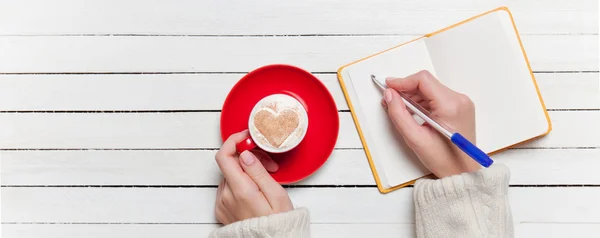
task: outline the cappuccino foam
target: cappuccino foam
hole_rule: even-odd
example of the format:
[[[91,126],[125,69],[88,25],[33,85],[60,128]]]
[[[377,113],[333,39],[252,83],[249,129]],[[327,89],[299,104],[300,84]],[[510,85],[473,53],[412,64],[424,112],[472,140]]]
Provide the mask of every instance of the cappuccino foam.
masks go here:
[[[308,124],[308,119],[306,111],[302,105],[297,100],[290,96],[282,94],[275,94],[264,98],[256,104],[251,113],[249,124],[249,131],[256,143],[262,148],[270,152],[281,152],[286,151],[298,145],[303,138],[306,132]]]

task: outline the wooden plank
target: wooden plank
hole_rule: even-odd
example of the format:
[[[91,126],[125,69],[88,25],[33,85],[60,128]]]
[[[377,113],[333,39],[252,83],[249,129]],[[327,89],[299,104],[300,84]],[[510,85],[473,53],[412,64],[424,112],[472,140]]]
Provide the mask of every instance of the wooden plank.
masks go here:
[[[219,128],[219,112],[178,112],[176,113],[4,113],[0,114],[0,147],[4,149],[79,148],[108,148],[112,149],[121,148],[175,148],[218,148],[221,144]],[[600,111],[549,111],[553,124],[553,130],[549,135],[521,146],[521,148],[571,147],[596,147],[600,146],[599,129],[596,124],[600,119]],[[336,148],[363,148],[350,113],[346,112],[340,112],[340,130]]]
[[[220,110],[230,90],[245,74],[158,74],[156,75],[0,75],[0,110],[12,111],[43,110],[47,111],[58,110],[214,110]],[[335,74],[315,74],[328,89],[335,101],[339,110],[349,110]]]
[[[179,1],[173,4],[157,0],[137,0],[124,2],[116,0],[104,1],[91,1],[65,0],[48,2],[41,0],[28,0],[26,1],[4,1],[0,7],[0,34],[25,34],[29,35],[50,34],[189,34],[203,35],[207,34],[226,35],[263,34],[267,35],[280,34],[420,34],[428,33],[502,5],[506,5],[512,10],[519,29],[525,34],[547,34],[598,33],[598,2],[594,0],[546,1],[541,2],[533,0],[486,1],[466,0],[448,2],[443,0],[405,1],[381,0],[368,2],[353,0],[283,2],[264,0],[231,4],[227,2]]]
[[[2,224],[3,234],[7,237],[34,238],[40,237],[57,238],[77,238],[81,237],[98,238],[108,237],[119,238],[141,237],[154,238],[161,238],[169,236],[174,236],[184,238],[192,238],[203,237],[221,226],[213,224],[138,224],[15,224]],[[315,237],[415,237],[415,229],[413,224],[311,224],[311,233]],[[522,223],[515,225],[515,237],[545,237],[549,238],[570,237],[589,237],[600,232],[600,224],[538,223]]]
[[[600,109],[600,76],[596,73],[574,74],[566,74],[560,73],[558,74],[535,74],[535,76],[537,83],[545,104],[548,109]],[[574,103],[576,101],[579,103]]]
[[[107,237],[120,238],[143,237],[152,238],[175,237],[188,238],[206,237],[213,230],[221,226],[214,224],[195,224],[191,225],[187,224],[153,224],[149,225],[139,224],[82,224],[2,224],[2,233],[4,237],[35,238],[43,237],[52,238],[67,238],[74,237],[103,238]]]
[[[585,223],[573,224],[539,223],[523,223],[515,226],[515,237],[541,237],[550,238],[573,237],[592,237],[597,236],[600,232],[600,223]]]
[[[520,148],[553,147],[598,147],[600,144],[600,138],[598,135],[600,132],[600,128],[595,122],[600,121],[600,111],[557,111],[553,112],[549,112],[552,124],[552,131],[548,135],[543,137],[518,146]],[[566,140],[570,140],[574,143],[562,143]]]
[[[244,74],[158,74],[154,75],[0,75],[0,110],[9,111],[47,111],[64,110],[68,111],[77,110],[89,111],[134,110],[220,110],[229,91],[233,86]],[[600,90],[598,73],[536,73],[535,77],[545,102],[547,109],[600,109]],[[336,102],[338,110],[348,110],[347,104],[337,80],[337,76],[333,74],[315,74],[326,86]]]
[[[25,188],[3,187],[2,220],[6,223],[71,222],[85,223],[216,223],[213,212],[216,188],[51,188],[35,187]],[[401,223],[407,224],[414,223],[413,188],[405,188],[383,196],[375,188],[296,188],[287,190],[295,206],[310,208],[312,223],[384,223],[388,224]],[[509,188],[509,197],[514,223],[529,222],[583,223],[600,222],[600,205],[596,202],[600,194],[600,189],[585,187],[572,187],[518,188]]]
[[[0,119],[0,129],[6,133],[0,134],[0,148],[218,148],[221,144],[219,124],[220,112],[194,112],[192,113],[53,113],[29,113],[25,114],[13,113],[1,114]],[[340,133],[345,133],[339,136],[336,147],[343,148],[361,148],[361,143],[357,133],[350,113],[340,113]]]
[[[264,65],[275,63],[292,64],[313,72],[334,72],[343,65],[415,38],[414,36],[366,36],[296,37],[136,37],[118,36],[110,37],[88,36],[1,36],[0,41],[0,73],[81,72],[247,72]],[[563,71],[598,70],[598,35],[528,35],[521,37],[534,71]]]
[[[215,151],[110,151],[84,150],[82,151],[1,151],[1,180],[3,186],[85,186],[89,185],[100,186],[120,185],[143,186],[186,186],[219,185],[221,174],[214,160]],[[492,157],[496,162],[506,164],[511,170],[511,185],[547,185],[600,184],[600,177],[596,176],[597,169],[600,165],[600,149],[567,149],[563,150],[547,149],[519,149],[502,152]],[[304,185],[376,185],[363,150],[357,150],[335,150],[325,165],[313,175],[297,184]]]
[[[36,237],[61,238],[81,237],[96,238],[112,237],[113,238],[129,238],[134,237],[157,238],[172,237],[189,238],[206,237],[210,232],[222,226],[214,224],[151,224],[147,225],[143,224],[75,224],[3,224],[3,234],[7,237],[32,238]],[[313,237],[413,237],[415,233],[414,224],[311,224],[311,232]]]
[[[600,178],[594,178],[596,172],[588,167],[592,164],[596,164],[600,157],[598,149],[566,149],[538,150],[514,149],[502,152],[492,156],[496,162],[505,164],[511,169],[511,184],[518,185],[572,185],[579,184],[596,185],[600,184]],[[540,170],[536,170],[536,168],[544,168]]]

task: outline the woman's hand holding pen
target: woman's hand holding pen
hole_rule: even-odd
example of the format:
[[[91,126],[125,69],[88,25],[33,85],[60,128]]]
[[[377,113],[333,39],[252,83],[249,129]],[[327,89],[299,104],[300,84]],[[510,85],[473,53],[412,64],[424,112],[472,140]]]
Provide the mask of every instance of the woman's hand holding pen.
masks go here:
[[[420,126],[411,115],[396,90],[403,92],[430,112],[434,116],[443,121],[470,141],[475,143],[475,111],[473,102],[465,95],[455,92],[443,85],[431,74],[427,71],[422,71],[404,78],[387,78],[386,83],[389,88],[385,90],[382,102],[397,130],[401,133],[408,145],[416,154],[424,165],[435,175],[440,178],[467,172],[479,170],[481,166],[441,134],[426,124]]]

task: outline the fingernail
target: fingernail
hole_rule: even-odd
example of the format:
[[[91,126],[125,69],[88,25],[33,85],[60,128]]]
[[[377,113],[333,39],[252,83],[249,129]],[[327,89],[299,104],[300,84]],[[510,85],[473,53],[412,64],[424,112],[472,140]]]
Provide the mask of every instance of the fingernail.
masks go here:
[[[389,103],[391,102],[393,97],[392,94],[391,90],[389,89],[388,89],[384,91],[384,97],[386,102]]]
[[[385,100],[383,99],[382,98],[381,103],[382,106],[386,111],[388,106]]]
[[[272,164],[271,162],[267,169],[267,171],[272,172],[277,172],[277,171],[279,168],[277,163],[273,162]]]
[[[255,156],[248,151],[245,151],[240,154],[240,156],[242,161],[245,165],[249,166],[254,163],[255,159],[256,160]]]

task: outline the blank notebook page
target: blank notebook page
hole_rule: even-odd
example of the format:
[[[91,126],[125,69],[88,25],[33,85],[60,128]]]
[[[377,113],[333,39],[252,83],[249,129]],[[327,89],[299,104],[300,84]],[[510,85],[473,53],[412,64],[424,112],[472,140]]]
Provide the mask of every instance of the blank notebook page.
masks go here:
[[[434,71],[423,39],[406,44],[393,50],[381,54],[346,68],[344,78],[351,79],[344,82],[353,104],[354,112],[358,119],[362,132],[381,181],[384,187],[388,187],[403,183],[428,174],[427,169],[423,167],[418,159],[398,134],[394,133],[395,129],[381,103],[382,93],[371,80],[370,75],[374,74],[383,76],[388,75],[405,76],[424,69]]]
[[[545,112],[540,100],[509,15],[507,11],[496,11],[428,38],[425,41],[438,78],[444,84],[456,91],[468,95],[475,104],[476,112],[476,129],[477,145],[484,151],[489,153],[543,134],[548,130],[548,123],[546,119]]]

